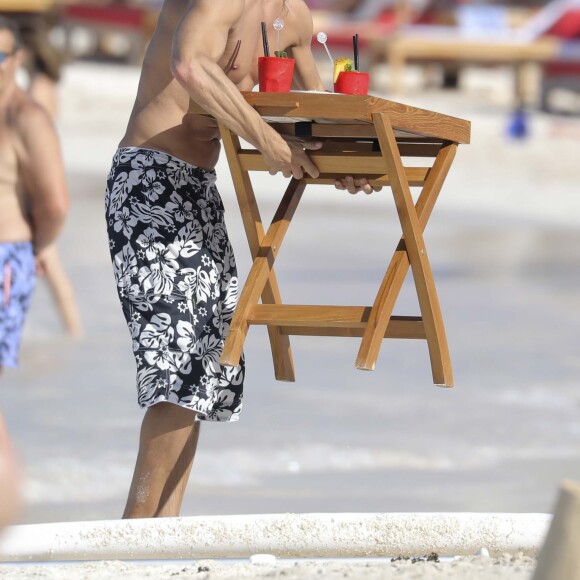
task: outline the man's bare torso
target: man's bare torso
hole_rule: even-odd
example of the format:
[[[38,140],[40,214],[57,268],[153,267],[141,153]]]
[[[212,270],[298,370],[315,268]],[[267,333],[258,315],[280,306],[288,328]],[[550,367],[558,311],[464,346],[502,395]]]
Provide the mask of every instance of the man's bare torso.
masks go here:
[[[19,161],[18,156],[22,149],[20,138],[17,127],[17,116],[23,113],[29,99],[20,89],[15,88],[8,105],[0,108],[0,242],[13,242],[28,241],[32,239],[32,231],[25,205],[24,189],[19,171]]]
[[[156,29],[145,57],[137,97],[127,130],[119,146],[138,146],[164,151],[198,166],[209,169],[213,168],[217,162],[220,149],[219,134],[216,123],[210,118],[188,114],[189,96],[185,89],[174,79],[170,69],[172,43],[174,31],[188,8],[188,0],[165,0]],[[282,0],[245,0],[245,8],[242,15],[229,31],[226,48],[218,64],[240,91],[251,91],[258,81],[257,74],[258,57],[263,55],[260,28],[260,22],[272,23],[276,18],[283,17],[285,24],[281,37],[281,48],[286,49],[296,44],[298,39],[298,24],[293,17],[292,6],[294,0],[289,0],[285,9]],[[277,39],[271,34],[270,41],[271,50],[277,49]]]

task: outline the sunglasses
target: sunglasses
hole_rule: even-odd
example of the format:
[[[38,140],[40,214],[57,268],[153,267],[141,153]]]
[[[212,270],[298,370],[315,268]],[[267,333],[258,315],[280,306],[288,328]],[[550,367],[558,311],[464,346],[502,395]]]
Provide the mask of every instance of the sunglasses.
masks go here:
[[[1,64],[5,61],[12,56],[16,54],[16,52],[18,51],[14,50],[10,52],[8,52],[0,51],[0,64]]]

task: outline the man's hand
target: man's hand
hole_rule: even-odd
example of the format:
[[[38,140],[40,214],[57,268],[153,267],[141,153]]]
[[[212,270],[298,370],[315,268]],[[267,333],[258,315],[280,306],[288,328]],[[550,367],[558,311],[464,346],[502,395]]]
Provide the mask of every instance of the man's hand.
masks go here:
[[[317,141],[307,141],[291,136],[283,136],[283,141],[273,144],[272,150],[266,151],[262,151],[264,158],[270,169],[270,174],[273,175],[281,171],[286,178],[293,177],[296,179],[302,179],[305,172],[315,179],[319,176],[319,170],[306,153],[307,150],[317,150],[322,147],[322,143]]]
[[[352,194],[356,194],[361,191],[367,194],[380,191],[383,188],[380,186],[372,186],[365,178],[355,179],[351,176],[346,176],[344,179],[335,181],[335,187],[340,190],[346,190]]]

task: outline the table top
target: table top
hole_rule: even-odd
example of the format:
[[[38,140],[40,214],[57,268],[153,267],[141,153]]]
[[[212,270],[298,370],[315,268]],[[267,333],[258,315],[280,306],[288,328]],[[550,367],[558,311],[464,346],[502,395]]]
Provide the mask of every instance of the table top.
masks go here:
[[[274,93],[246,92],[242,93],[248,103],[254,107],[268,122],[295,122],[308,121],[321,124],[372,124],[374,113],[386,113],[394,130],[400,135],[409,135],[440,139],[458,143],[470,143],[470,122],[462,119],[376,97],[371,95],[358,96],[328,93],[292,91],[288,93]],[[196,103],[191,100],[189,112],[195,114],[209,114]]]

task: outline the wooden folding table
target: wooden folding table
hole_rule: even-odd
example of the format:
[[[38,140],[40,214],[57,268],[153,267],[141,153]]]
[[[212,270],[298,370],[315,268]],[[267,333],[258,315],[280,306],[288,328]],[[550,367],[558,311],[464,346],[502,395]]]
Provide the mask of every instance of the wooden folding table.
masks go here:
[[[323,148],[308,154],[321,173],[318,178],[291,179],[269,228],[265,233],[249,174],[250,171],[267,171],[268,167],[259,151],[243,146],[237,136],[220,123],[220,129],[253,261],[233,317],[220,362],[229,365],[238,364],[250,325],[267,325],[277,380],[293,381],[295,377],[289,335],[362,337],[355,367],[365,370],[374,369],[383,338],[423,339],[427,341],[434,384],[453,387],[452,369],[443,320],[423,233],[460,143],[470,143],[470,122],[460,119],[370,96],[290,92],[292,93],[243,93],[246,99],[279,133],[323,141]],[[372,307],[359,306],[283,305],[274,270],[274,263],[301,197],[308,184],[334,184],[336,179],[349,175],[367,178],[372,185],[389,186],[392,191],[403,235],[394,251]],[[392,311],[410,266],[412,271],[422,316],[393,316]],[[409,157],[433,159],[424,167],[405,167],[402,159]],[[415,186],[423,188],[415,204],[410,188]],[[193,102],[189,112],[196,114],[207,114]]]

